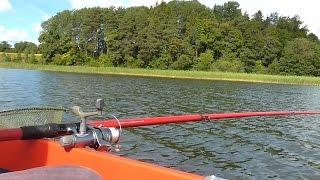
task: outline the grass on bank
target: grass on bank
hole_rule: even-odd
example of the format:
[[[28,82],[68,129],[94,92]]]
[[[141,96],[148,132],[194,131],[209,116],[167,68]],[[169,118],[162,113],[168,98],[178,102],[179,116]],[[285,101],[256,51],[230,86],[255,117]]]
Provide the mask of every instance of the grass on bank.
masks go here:
[[[298,76],[286,76],[274,75],[254,74],[242,73],[220,72],[193,71],[164,70],[142,69],[138,69],[115,67],[99,67],[77,66],[68,66],[48,65],[32,64],[22,63],[4,62],[0,62],[0,67],[5,68],[28,69],[45,71],[66,72],[80,73],[101,74],[107,74],[122,75],[135,76],[154,77],[177,78],[183,79],[216,80],[232,81],[253,82],[266,83],[289,84],[312,85],[320,85],[320,78],[316,77]]]

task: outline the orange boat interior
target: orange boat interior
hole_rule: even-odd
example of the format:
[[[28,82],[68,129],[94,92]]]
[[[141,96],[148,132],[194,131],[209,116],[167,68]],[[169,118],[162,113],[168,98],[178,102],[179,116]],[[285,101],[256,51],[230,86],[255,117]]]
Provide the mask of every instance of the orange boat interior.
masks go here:
[[[121,157],[110,153],[100,152],[88,149],[75,148],[69,151],[67,151],[56,142],[47,140],[33,140],[23,141],[20,140],[16,141],[6,141],[0,143],[0,155],[1,153],[0,167],[12,171],[16,171],[28,169],[36,167],[51,166],[69,165],[86,167],[95,171],[105,179],[151,179],[155,180],[159,179],[171,180],[169,179],[179,180],[204,179],[204,177],[197,175],[155,165]]]

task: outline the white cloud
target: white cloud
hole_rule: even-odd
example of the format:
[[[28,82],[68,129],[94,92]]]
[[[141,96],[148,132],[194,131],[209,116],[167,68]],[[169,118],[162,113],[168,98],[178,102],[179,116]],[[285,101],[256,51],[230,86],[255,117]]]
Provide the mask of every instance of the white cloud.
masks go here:
[[[10,10],[12,7],[9,1],[10,0],[0,0],[0,12]]]
[[[46,14],[46,16],[45,14],[42,18],[42,21],[37,23],[33,24],[32,28],[35,33],[39,34],[42,30],[41,23],[44,21],[46,21],[52,17],[52,16]]]
[[[27,32],[23,30],[19,29],[10,29],[0,25],[0,41],[7,41],[11,44],[16,43],[14,42],[25,41],[31,41],[31,39]]]
[[[46,21],[52,17],[53,16],[48,15],[44,15],[42,19],[45,21]]]
[[[0,25],[0,42],[2,41],[6,41],[13,45],[13,44],[17,42],[24,41],[34,42],[35,44],[39,44],[39,43],[37,39],[42,29],[40,21],[39,23],[34,23],[32,26],[32,30],[31,32],[16,28],[8,28],[4,26]],[[47,20],[52,16],[46,15],[42,17],[42,20]]]
[[[226,2],[228,2],[228,0],[198,0],[200,3],[205,5],[211,8],[215,7],[213,6],[216,5],[221,5]]]
[[[126,0],[70,0],[71,6],[74,9],[80,9],[86,7],[88,8],[93,7],[111,7],[109,6],[121,7],[119,6],[125,7],[126,5]]]
[[[169,0],[142,0],[144,1],[140,0],[129,0],[129,4],[127,5],[132,6],[148,6],[146,7],[155,6],[157,2],[158,3],[160,4],[162,1],[167,2],[171,1]]]
[[[42,30],[41,23],[37,23],[33,24],[33,27],[32,28],[35,33],[40,34],[40,33]]]
[[[39,37],[41,30],[42,32],[41,22],[37,22],[39,23],[34,23],[32,27],[33,32],[35,33],[37,37]],[[52,17],[53,16],[48,15],[44,15],[42,18],[43,21],[46,21]],[[38,40],[36,39],[31,42],[34,42],[35,44],[39,44]]]

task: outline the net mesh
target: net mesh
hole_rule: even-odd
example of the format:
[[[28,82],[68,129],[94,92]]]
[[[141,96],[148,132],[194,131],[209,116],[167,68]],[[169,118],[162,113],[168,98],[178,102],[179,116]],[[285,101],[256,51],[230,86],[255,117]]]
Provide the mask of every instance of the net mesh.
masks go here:
[[[51,123],[60,123],[62,120],[63,114],[66,110],[62,108],[38,108],[34,107],[36,108],[25,108],[9,110],[0,111],[0,128],[15,128],[23,126],[41,125]]]

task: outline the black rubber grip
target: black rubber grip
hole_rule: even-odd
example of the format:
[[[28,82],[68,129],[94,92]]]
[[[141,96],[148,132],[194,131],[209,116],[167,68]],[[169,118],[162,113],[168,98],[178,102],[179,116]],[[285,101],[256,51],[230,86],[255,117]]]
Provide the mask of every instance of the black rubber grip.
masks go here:
[[[63,135],[70,134],[69,128],[79,127],[79,123],[69,124],[57,124],[51,123],[53,124],[48,124],[36,126],[27,126],[21,127],[23,134],[22,139],[26,140],[29,139],[35,139],[48,138],[52,138],[57,137]]]

